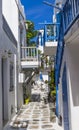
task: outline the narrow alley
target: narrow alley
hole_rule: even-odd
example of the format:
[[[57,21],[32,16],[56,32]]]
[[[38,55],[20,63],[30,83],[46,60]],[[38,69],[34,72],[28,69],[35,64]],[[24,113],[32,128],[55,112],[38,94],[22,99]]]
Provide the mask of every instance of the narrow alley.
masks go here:
[[[79,130],[79,0],[20,0],[0,0],[0,130]]]
[[[10,127],[10,130],[16,130],[16,128],[19,130],[19,129],[22,130],[27,130],[25,129],[30,130],[36,130],[34,129],[39,130],[61,130],[61,128],[57,125],[55,121],[54,121],[55,119],[53,119],[54,120],[53,121],[50,120],[51,114],[50,116],[50,111],[49,104],[45,104],[41,102],[32,102],[27,105],[23,105],[23,106],[20,111],[19,115],[17,115],[16,119],[13,121],[14,123],[11,122],[11,123],[9,127]],[[54,117],[52,118],[55,118],[55,115],[52,116]]]
[[[31,102],[27,105],[23,105],[19,112],[19,114],[14,118],[13,119],[9,126],[10,130],[16,130],[16,128],[19,130],[19,129],[22,130],[27,130],[25,129],[30,130],[36,130],[34,129],[39,130],[61,130],[61,126],[60,128],[56,123],[56,117],[54,113],[52,111],[52,115],[51,117],[50,105],[48,103],[46,104],[43,102]]]
[[[57,125],[56,120],[55,109],[52,103],[45,102],[43,99],[45,96],[46,98],[46,93],[44,96],[44,94],[46,90],[45,90],[46,87],[45,84],[42,85],[45,86],[45,88],[43,86],[43,92],[41,91],[41,87],[39,83],[38,85],[37,83],[37,87],[36,84],[34,87],[35,91],[35,93],[34,92],[34,90],[31,91],[33,91],[32,94],[35,94],[36,94],[37,95],[42,93],[42,96],[41,98],[40,96],[40,101],[36,102],[37,101],[33,102],[29,102],[29,104],[23,105],[17,115],[15,116],[7,127],[8,130],[17,130],[15,129],[20,130],[62,130],[60,126]],[[40,82],[41,83],[43,82],[39,81],[38,83]],[[36,86],[37,88],[36,90]]]

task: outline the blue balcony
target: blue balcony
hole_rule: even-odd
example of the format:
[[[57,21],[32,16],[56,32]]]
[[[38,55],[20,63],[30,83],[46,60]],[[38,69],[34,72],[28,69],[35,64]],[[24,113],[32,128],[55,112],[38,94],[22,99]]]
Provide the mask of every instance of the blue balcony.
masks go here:
[[[44,30],[44,53],[45,55],[49,55],[50,56],[51,55],[55,55],[57,46],[58,36],[58,31],[59,23],[45,23]]]
[[[53,42],[58,40],[58,31],[59,23],[46,23],[44,29],[44,42],[51,42],[52,41]]]
[[[63,8],[63,16],[64,30],[64,34],[66,35],[69,30],[73,25],[76,21],[78,18],[79,20],[79,0],[67,0]]]

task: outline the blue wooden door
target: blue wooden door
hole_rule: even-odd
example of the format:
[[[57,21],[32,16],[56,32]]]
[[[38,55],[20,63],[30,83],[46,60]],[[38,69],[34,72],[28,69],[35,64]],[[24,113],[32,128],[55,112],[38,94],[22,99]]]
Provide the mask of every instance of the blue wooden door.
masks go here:
[[[63,112],[64,126],[64,130],[69,130],[69,117],[68,104],[68,99],[67,86],[67,76],[66,65],[65,63],[64,67],[62,81],[62,90],[63,104]]]

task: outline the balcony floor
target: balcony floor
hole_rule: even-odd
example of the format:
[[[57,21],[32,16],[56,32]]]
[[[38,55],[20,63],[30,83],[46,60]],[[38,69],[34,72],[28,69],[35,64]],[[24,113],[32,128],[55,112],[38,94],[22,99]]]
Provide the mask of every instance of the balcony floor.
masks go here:
[[[28,69],[34,68],[38,68],[39,66],[39,61],[21,61],[22,70],[23,69],[27,69],[30,68]]]

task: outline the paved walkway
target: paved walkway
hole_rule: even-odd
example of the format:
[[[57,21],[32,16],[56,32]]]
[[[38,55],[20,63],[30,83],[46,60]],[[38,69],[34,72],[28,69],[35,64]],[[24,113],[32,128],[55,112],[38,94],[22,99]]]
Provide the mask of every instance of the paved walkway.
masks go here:
[[[54,122],[50,121],[50,111],[49,104],[45,104],[42,102],[32,102],[27,105],[23,105],[23,107],[22,107],[18,116],[16,116],[16,118],[11,121],[13,122],[11,122],[8,130],[62,130],[61,127],[58,126],[56,122],[52,123]]]
[[[39,101],[41,102],[31,102],[27,105],[23,105],[18,114],[13,118],[11,122],[5,130],[62,130],[62,128],[61,127],[57,125],[56,118],[55,114],[52,112],[50,108],[54,105],[52,104],[49,105],[49,103],[45,104],[44,101],[46,101],[48,96],[48,89],[45,83],[40,81],[36,81],[34,85],[32,87],[32,96],[35,96],[36,99],[36,95],[39,95],[40,93],[40,99]],[[37,100],[32,98],[34,100],[32,101],[37,101]]]

